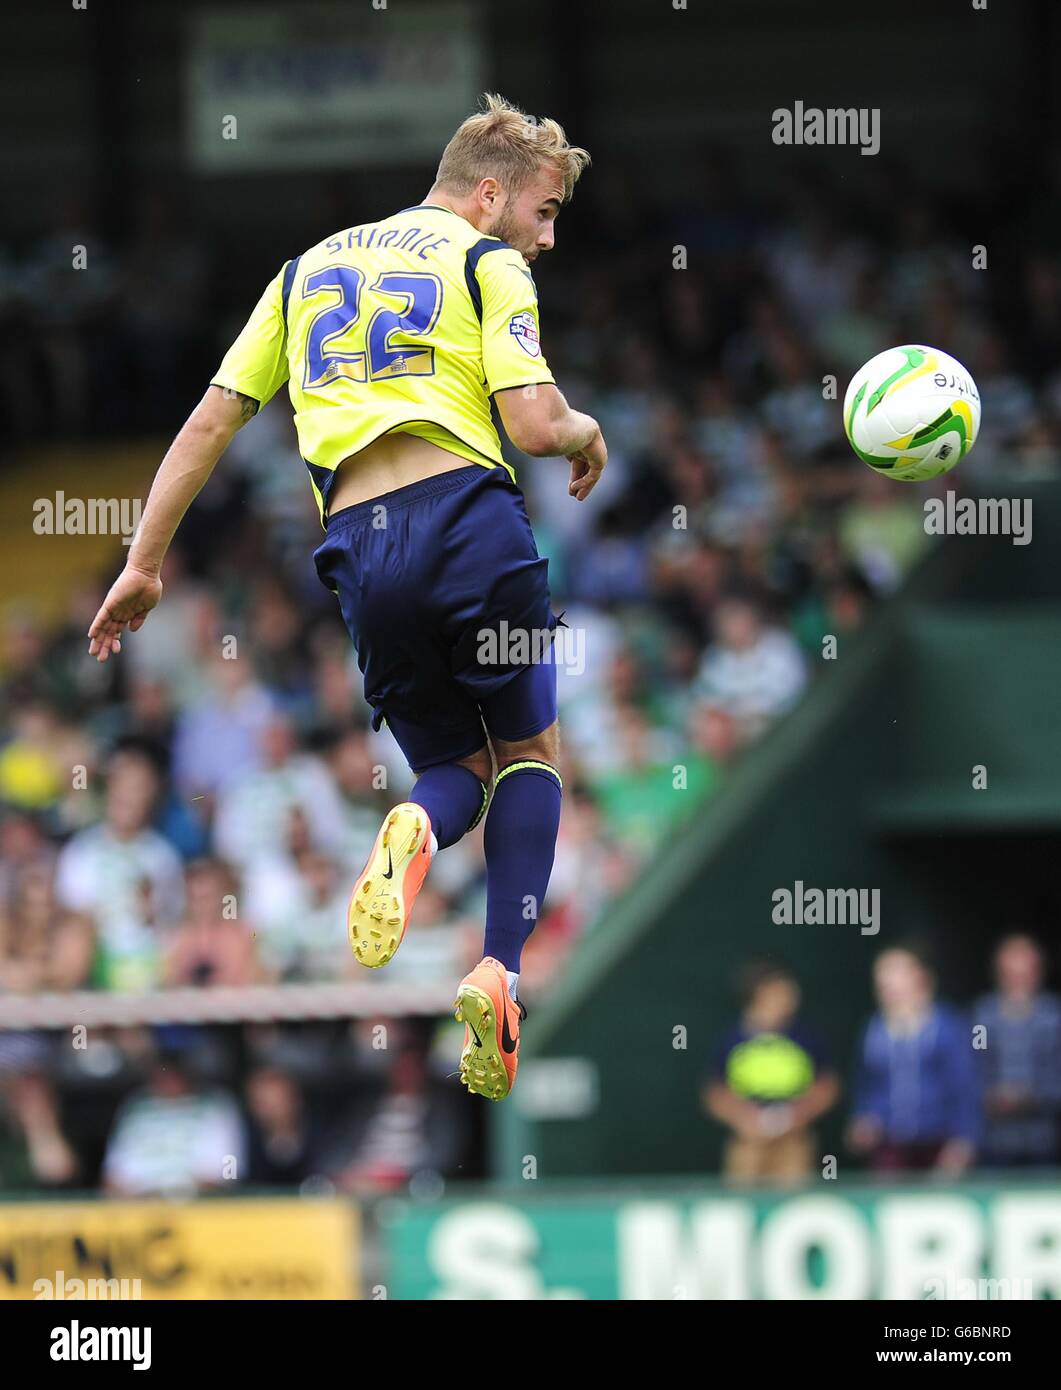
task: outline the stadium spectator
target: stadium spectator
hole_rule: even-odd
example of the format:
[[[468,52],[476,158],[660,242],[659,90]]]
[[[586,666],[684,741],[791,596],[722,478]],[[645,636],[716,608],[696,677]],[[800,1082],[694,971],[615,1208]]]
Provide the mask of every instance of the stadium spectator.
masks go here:
[[[977,363],[976,374],[982,405],[982,426],[974,457],[977,471],[984,472],[993,464],[998,464],[1018,441],[1027,423],[1035,415],[1035,398],[1029,386],[1014,369],[1009,348],[1001,334],[990,330],[984,334],[979,353],[971,359]]]
[[[646,860],[672,827],[682,822],[703,804],[716,787],[717,777],[715,766],[703,755],[679,746],[665,731],[653,728],[641,710],[631,704],[617,709],[617,738],[609,771],[594,780],[593,787],[606,824],[614,836],[637,860]]]
[[[1002,939],[994,954],[995,991],[976,1000],[972,1015],[973,1024],[984,1030],[983,1042],[974,1052],[980,1078],[985,1118],[980,1162],[990,1167],[1017,1167],[1055,1164],[1061,1157],[1061,1000],[1043,989],[1044,961],[1040,945],[1028,936],[1018,932]]]
[[[163,678],[147,672],[133,675],[129,683],[127,699],[122,708],[124,717],[121,735],[127,738],[141,740],[148,743],[163,753],[167,753],[172,744],[175,728],[176,713],[173,700],[173,691]]]
[[[336,1150],[346,1155],[335,1171],[335,1178],[341,1189],[360,1195],[378,1195],[403,1189],[415,1175],[426,1172],[444,1174],[454,1171],[461,1152],[463,1127],[456,1121],[460,1097],[451,1087],[431,1076],[425,1049],[414,1028],[395,1021],[387,1025],[393,1047],[383,1052],[388,1061],[381,1086],[367,1106],[359,1105],[350,1117]]]
[[[219,795],[214,826],[214,842],[221,856],[244,871],[256,861],[282,854],[292,812],[297,810],[306,820],[311,844],[323,850],[337,851],[342,842],[345,815],[342,801],[326,763],[314,756],[300,751],[295,728],[288,716],[274,713],[261,730],[260,745],[261,766],[230,782]]]
[[[187,907],[184,918],[166,945],[163,982],[170,987],[211,986],[235,988],[256,983],[261,975],[254,936],[249,926],[239,919],[235,877],[228,865],[219,860],[201,859],[189,865],[186,874]]]
[[[974,1159],[979,1128],[979,1104],[970,1030],[959,1012],[935,1000],[936,982],[924,951],[914,944],[885,949],[874,962],[873,978],[879,1009],[867,1024],[860,1045],[854,1092],[854,1112],[847,1131],[849,1148],[866,1156],[873,1170],[880,1173],[931,1168],[954,1177],[966,1171]]]
[[[274,578],[257,584],[249,614],[249,635],[255,654],[255,664],[259,677],[277,702],[290,718],[304,725],[311,721],[314,713],[312,663],[303,615],[285,586]]]
[[[0,751],[0,800],[12,806],[34,812],[45,812],[55,807],[70,781],[62,757],[63,750],[59,737],[59,727],[53,711],[45,703],[35,701],[21,704],[12,712],[10,722],[11,737]]]
[[[813,330],[818,350],[825,359],[837,365],[849,379],[861,365],[877,353],[882,342],[899,341],[898,330],[890,319],[883,275],[879,263],[866,266],[857,275],[845,301],[834,309],[817,316]]]
[[[38,862],[24,869],[8,906],[0,909],[0,993],[64,992],[85,986],[92,966],[95,941],[91,919],[83,914],[62,911],[56,902],[53,876],[50,865]]]
[[[839,525],[839,537],[844,553],[877,592],[890,593],[896,589],[928,545],[923,516],[913,510],[896,495],[896,489],[889,479],[867,470]]]
[[[397,775],[397,767],[374,761],[374,752],[364,728],[346,726],[337,736],[327,751],[326,760],[341,802],[338,821],[341,832],[337,855],[342,864],[354,870],[366,861],[378,830],[379,821],[388,802],[388,786],[406,786],[407,779]],[[444,862],[449,866],[453,861],[448,854]],[[350,704],[345,713],[348,720]]]
[[[111,1196],[188,1195],[219,1188],[227,1181],[243,1180],[246,1175],[246,1140],[239,1107],[225,1091],[200,1087],[193,1078],[190,1059],[180,1050],[159,1049],[153,1060],[147,1086],[127,1099],[118,1112],[107,1143],[103,1169],[104,1188]]]
[[[238,647],[225,652],[218,648],[208,666],[208,684],[204,694],[182,710],[177,723],[173,748],[173,773],[177,785],[187,796],[201,796],[211,806],[222,791],[262,766],[265,731],[275,712],[275,702],[255,675],[253,660],[238,654]]]
[[[737,722],[743,744],[757,738],[773,720],[793,706],[808,680],[804,659],[794,638],[782,628],[766,623],[761,606],[749,596],[734,594],[723,599],[715,613],[716,642],[705,655],[697,680],[696,695],[708,705],[721,709]]]
[[[252,1072],[245,1085],[245,1099],[249,1119],[247,1183],[272,1187],[296,1187],[321,1172],[321,1148],[323,1140],[320,1127],[308,1112],[304,1096],[295,1078],[279,1066],[262,1066]]]
[[[829,1060],[812,1033],[799,1019],[800,988],[792,975],[779,966],[755,962],[744,969],[741,982],[743,1005],[741,1016],[719,1042],[710,1076],[701,1096],[705,1111],[732,1131],[724,1150],[722,1176],[737,1184],[797,1183],[810,1177],[817,1165],[816,1139],[810,1126],[835,1104],[840,1086]]]
[[[260,863],[251,878],[261,879],[264,891],[256,889],[251,900],[256,905],[257,941],[265,969],[272,978],[284,982],[336,980],[353,967],[345,930],[350,885],[335,859],[314,848],[305,840],[296,818],[294,844],[289,858],[277,859],[271,867]]]
[[[110,988],[144,987],[156,981],[162,943],[161,934],[176,924],[184,905],[183,874],[179,856],[167,840],[150,827],[159,795],[160,777],[148,755],[131,748],[115,753],[108,764],[104,820],[75,834],[60,852],[56,874],[56,894],[60,905],[70,911],[91,915],[96,927],[99,957],[97,972],[101,983]]]
[[[56,1188],[72,1185],[80,1171],[78,1156],[63,1130],[53,1085],[44,1071],[35,1066],[11,1066],[13,1047],[0,1048],[0,1189],[15,1191],[37,1187]],[[30,1051],[41,1053],[44,1048],[24,1036]]]
[[[147,624],[130,639],[122,654],[127,660],[129,679],[153,680],[163,684],[177,709],[183,711],[209,693],[211,671],[208,656],[217,652],[222,624],[218,603],[208,586],[190,572],[182,537],[167,552],[160,575],[166,594],[166,600],[151,617],[160,619],[157,625]]]
[[[5,809],[0,814],[0,911],[8,911],[12,906],[23,875],[44,866],[49,873],[53,872],[57,854],[54,842],[46,834],[41,819],[27,812]]]
[[[712,782],[717,780],[720,770],[733,760],[740,750],[738,724],[729,712],[708,704],[694,704],[690,709],[687,723],[689,740],[696,755],[706,764]]]

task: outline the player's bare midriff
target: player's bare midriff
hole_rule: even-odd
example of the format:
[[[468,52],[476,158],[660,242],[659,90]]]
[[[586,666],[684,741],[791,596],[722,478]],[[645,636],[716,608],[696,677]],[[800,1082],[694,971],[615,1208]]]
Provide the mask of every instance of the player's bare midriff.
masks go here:
[[[329,516],[345,508],[379,497],[394,490],[455,469],[468,467],[468,459],[455,455],[416,435],[402,432],[382,436],[364,449],[350,456],[339,465],[329,498]]]

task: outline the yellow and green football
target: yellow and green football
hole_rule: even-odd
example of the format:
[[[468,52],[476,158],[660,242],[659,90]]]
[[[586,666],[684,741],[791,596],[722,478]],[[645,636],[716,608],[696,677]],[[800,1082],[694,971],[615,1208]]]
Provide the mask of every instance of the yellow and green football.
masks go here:
[[[855,375],[847,389],[843,407],[845,432],[853,449],[863,461],[880,474],[902,481],[925,481],[951,470],[969,451],[976,439],[980,422],[980,400],[974,380],[962,364],[944,352],[922,345],[906,345],[885,350],[871,359]]]

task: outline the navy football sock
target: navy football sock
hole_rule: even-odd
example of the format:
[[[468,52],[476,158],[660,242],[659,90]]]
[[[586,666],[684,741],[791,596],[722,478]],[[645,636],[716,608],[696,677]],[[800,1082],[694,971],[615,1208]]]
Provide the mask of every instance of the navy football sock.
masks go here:
[[[478,823],[486,806],[488,794],[486,788],[477,776],[467,768],[458,764],[443,764],[426,770],[418,779],[410,795],[410,801],[423,807],[430,817],[432,830],[441,849],[453,844]]]
[[[484,847],[487,864],[487,913],[484,954],[500,961],[507,971],[519,972],[521,949],[536,924],[552,870],[560,817],[562,784],[558,772],[548,764],[534,760],[524,760],[507,766],[498,776],[485,826]]]

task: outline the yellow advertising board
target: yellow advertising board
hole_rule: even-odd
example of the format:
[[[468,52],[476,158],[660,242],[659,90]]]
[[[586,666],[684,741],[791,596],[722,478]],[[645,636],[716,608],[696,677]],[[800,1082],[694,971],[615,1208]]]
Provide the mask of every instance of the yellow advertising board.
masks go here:
[[[0,1202],[0,1299],[85,1299],[130,1298],[178,1300],[253,1299],[351,1299],[359,1296],[360,1216],[352,1203],[336,1198],[233,1198],[195,1201]]]

